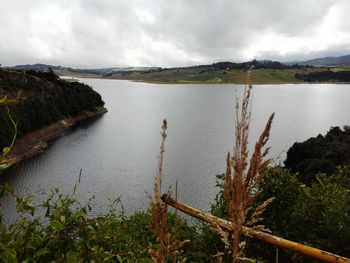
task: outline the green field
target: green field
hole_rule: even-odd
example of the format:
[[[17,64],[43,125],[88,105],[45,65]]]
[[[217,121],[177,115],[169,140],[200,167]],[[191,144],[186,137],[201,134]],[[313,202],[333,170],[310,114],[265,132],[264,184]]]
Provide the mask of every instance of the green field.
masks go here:
[[[231,83],[238,84],[242,84],[246,83],[247,71],[234,69],[225,70],[219,69],[183,68],[176,68],[174,69],[168,69],[157,72],[119,72],[103,78],[114,79],[122,79],[154,83],[185,84],[199,84],[203,83],[212,84]],[[260,69],[252,71],[252,84],[272,84],[295,83],[301,82],[294,78],[294,74],[299,70],[296,69]],[[95,75],[95,77],[102,78],[102,75]],[[89,74],[85,77],[94,77]],[[83,75],[79,74],[79,77],[84,77]]]
[[[135,71],[124,71],[114,72],[107,75],[100,74],[68,72],[56,72],[60,75],[83,78],[123,79],[128,80],[152,83],[175,84],[200,84],[204,83],[209,84],[220,84],[224,83],[241,84],[246,84],[247,70],[239,69],[225,69],[209,66],[196,66],[194,67],[169,68],[153,70]],[[251,74],[252,84],[276,84],[301,83],[308,80],[299,79],[295,78],[295,73],[312,74],[316,72],[321,72],[327,75],[327,71],[332,72],[349,71],[349,68],[343,68],[309,67],[300,67],[298,68],[285,68],[281,69],[269,68],[252,69]],[[342,80],[327,78],[311,80],[311,82],[323,82],[342,83]]]

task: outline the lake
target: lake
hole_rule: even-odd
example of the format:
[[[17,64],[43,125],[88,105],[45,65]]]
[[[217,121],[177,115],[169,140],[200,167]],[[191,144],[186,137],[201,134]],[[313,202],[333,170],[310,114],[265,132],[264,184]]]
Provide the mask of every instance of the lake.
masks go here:
[[[49,149],[43,154],[30,160],[26,160],[11,171],[1,176],[0,180],[10,182],[18,193],[34,193],[40,201],[40,189],[47,189],[57,186],[65,193],[71,192],[82,168],[82,175],[77,195],[82,202],[95,195],[94,214],[106,213],[108,199],[120,195],[127,214],[147,209],[149,201],[146,192],[152,191],[153,179],[157,169],[157,157],[161,140],[160,132],[163,117],[168,119],[168,136],[164,164],[164,190],[168,184],[174,185],[178,180],[178,199],[200,209],[208,210],[216,195],[215,176],[224,172],[227,152],[232,150],[234,125],[234,104],[236,99],[242,96],[243,86],[228,84],[215,85],[197,84],[191,85],[153,84],[116,80],[82,79],[81,81],[90,85],[102,95],[109,112],[100,118],[83,124],[68,132],[54,141]],[[278,164],[283,164],[287,149],[296,141],[302,141],[320,133],[325,134],[331,126],[341,126],[350,124],[350,85],[332,84],[287,84],[282,85],[258,85],[253,88],[250,138],[251,148],[262,130],[268,117],[272,112],[276,113],[269,144],[272,148],[270,156]],[[13,204],[9,199],[1,200],[3,214],[8,222],[14,219]]]

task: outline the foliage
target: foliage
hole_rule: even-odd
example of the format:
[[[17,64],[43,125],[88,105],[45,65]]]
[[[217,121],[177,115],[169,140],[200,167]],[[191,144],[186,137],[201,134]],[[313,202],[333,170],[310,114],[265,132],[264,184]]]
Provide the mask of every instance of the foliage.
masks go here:
[[[272,195],[277,198],[266,210],[266,225],[275,233],[285,238],[320,248],[324,250],[348,257],[350,256],[349,246],[350,238],[350,220],[349,216],[350,198],[349,188],[346,188],[336,183],[332,176],[328,177],[324,174],[319,174],[314,182],[309,186],[305,186],[297,179],[296,175],[289,172],[281,168],[275,168],[270,171],[272,176],[268,177],[262,186],[262,199]],[[310,262],[304,258],[299,258],[299,261]],[[287,256],[291,259],[291,254]],[[296,254],[293,259],[297,259]]]
[[[343,130],[338,127],[332,127],[325,136],[319,135],[300,143],[294,143],[287,152],[287,157],[285,162],[285,166],[293,171],[299,173],[298,177],[303,183],[309,184],[315,180],[315,176],[319,172],[330,174],[334,173],[338,165],[350,165],[350,129],[346,127]]]
[[[20,218],[10,226],[5,226],[0,220],[0,262],[92,262],[152,262],[147,252],[149,248],[156,249],[158,245],[150,225],[150,214],[146,212],[137,212],[130,217],[126,218],[120,204],[120,198],[114,199],[110,205],[110,211],[105,215],[91,216],[93,198],[87,204],[83,205],[76,200],[75,194],[61,194],[57,188],[45,193],[46,199],[40,204],[33,204],[32,198],[28,196],[18,196],[9,185],[0,186],[0,196],[6,194],[12,196],[16,199],[16,208]],[[185,247],[182,253],[192,262],[204,262],[208,259],[201,251],[199,233],[196,227],[190,225],[183,219],[174,214],[168,213],[168,232],[176,225],[177,230],[173,237],[180,240],[190,239],[196,242]]]

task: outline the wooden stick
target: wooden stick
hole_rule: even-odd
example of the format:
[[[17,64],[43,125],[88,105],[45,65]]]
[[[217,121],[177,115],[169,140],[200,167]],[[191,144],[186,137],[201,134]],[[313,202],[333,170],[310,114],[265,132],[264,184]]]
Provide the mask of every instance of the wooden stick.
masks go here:
[[[264,232],[259,231],[243,226],[242,232],[245,236],[257,239],[261,241],[275,246],[281,248],[290,250],[306,256],[326,262],[350,263],[350,259],[337,255],[318,249],[295,242],[284,239]],[[215,222],[221,227],[226,229],[232,231],[233,228],[231,222],[214,216],[210,214],[201,211],[183,203],[176,201],[166,194],[162,196],[162,201],[186,214],[199,219],[208,223]]]

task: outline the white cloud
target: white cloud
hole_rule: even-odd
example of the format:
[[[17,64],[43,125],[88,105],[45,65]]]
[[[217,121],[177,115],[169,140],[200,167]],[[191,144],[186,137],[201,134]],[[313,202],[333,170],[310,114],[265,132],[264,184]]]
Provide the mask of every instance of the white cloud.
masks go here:
[[[241,61],[255,58],[268,59],[294,60],[311,58],[318,55],[340,55],[350,52],[350,23],[347,18],[350,2],[343,0],[248,0],[244,1],[230,0],[205,1],[199,0],[72,0],[31,0],[0,0],[0,63],[7,65],[30,63],[40,63],[57,64],[77,67],[136,66],[174,66],[210,63],[222,60]]]

